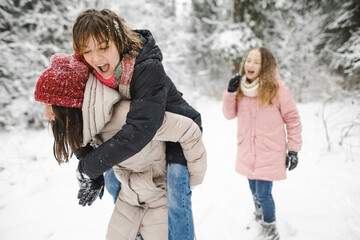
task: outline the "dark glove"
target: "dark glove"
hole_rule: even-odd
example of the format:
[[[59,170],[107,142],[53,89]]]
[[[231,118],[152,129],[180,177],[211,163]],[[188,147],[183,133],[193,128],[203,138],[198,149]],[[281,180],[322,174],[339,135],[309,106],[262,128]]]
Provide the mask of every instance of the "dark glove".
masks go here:
[[[229,82],[227,91],[229,92],[233,92],[237,91],[241,78],[241,74],[237,73],[238,74],[233,75]]]
[[[294,169],[294,167],[295,169],[298,163],[298,157],[297,155],[298,153],[294,151],[289,151],[286,158],[286,169],[287,167],[289,171]],[[288,167],[289,165],[289,169]]]
[[[187,162],[183,153],[182,147],[181,146],[179,142],[166,142],[166,159],[167,163],[178,163],[187,166]]]
[[[78,160],[81,160],[82,159],[89,153],[94,149],[90,144],[89,142],[85,147],[82,147],[76,150],[74,153]]]
[[[79,205],[86,206],[86,205],[90,206],[96,199],[99,195],[100,200],[102,198],[104,191],[104,178],[102,174],[98,177],[94,179],[89,178],[86,174],[81,171],[81,168],[80,163],[77,169],[77,177],[80,188],[79,192],[78,193]]]

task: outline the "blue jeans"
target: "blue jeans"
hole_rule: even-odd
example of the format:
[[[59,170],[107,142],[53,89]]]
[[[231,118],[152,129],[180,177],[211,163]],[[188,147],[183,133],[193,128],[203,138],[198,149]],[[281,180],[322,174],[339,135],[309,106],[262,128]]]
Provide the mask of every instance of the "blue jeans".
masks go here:
[[[191,199],[192,193],[189,184],[189,174],[188,169],[185,165],[170,163],[167,166],[167,196],[168,218],[168,240],[194,240],[194,226],[191,205]],[[121,185],[115,175],[112,168],[105,173],[105,184],[106,188],[113,198],[115,203],[119,193]]]
[[[105,174],[104,178],[105,184],[105,186],[107,190],[113,198],[114,203],[116,203],[117,198],[121,188],[121,184],[119,180],[115,176],[113,168],[110,168]]]
[[[275,204],[272,195],[272,190],[273,182],[269,181],[257,180],[252,180],[248,179],[250,188],[253,196],[255,207],[255,208],[259,208],[259,206],[262,210],[263,217],[263,221],[267,223],[271,223],[275,221],[276,220],[275,215]]]
[[[170,163],[167,166],[167,196],[168,216],[169,240],[194,240],[194,227],[192,211],[191,206],[191,200],[192,192],[189,185],[189,175],[188,168],[180,164]]]

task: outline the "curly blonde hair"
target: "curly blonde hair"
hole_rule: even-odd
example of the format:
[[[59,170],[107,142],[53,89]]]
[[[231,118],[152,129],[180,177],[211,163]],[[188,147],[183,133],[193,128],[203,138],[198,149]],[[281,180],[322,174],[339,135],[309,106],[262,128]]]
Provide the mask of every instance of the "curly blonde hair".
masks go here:
[[[260,100],[260,106],[273,105],[273,100],[276,96],[278,89],[278,84],[276,79],[277,73],[278,75],[277,68],[277,62],[275,58],[269,49],[265,47],[256,47],[251,49],[250,49],[246,56],[243,62],[240,70],[240,74],[244,76],[246,75],[245,70],[245,63],[248,56],[251,51],[256,50],[260,51],[261,59],[261,68],[259,78],[259,86],[257,95]],[[237,99],[243,98],[243,93],[239,85],[237,92]]]

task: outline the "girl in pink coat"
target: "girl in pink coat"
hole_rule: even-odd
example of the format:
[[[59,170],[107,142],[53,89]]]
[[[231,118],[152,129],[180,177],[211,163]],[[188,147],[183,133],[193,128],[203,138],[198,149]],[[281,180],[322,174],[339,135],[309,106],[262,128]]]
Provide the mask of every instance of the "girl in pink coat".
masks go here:
[[[240,74],[234,75],[229,82],[228,89],[223,92],[223,111],[225,118],[229,120],[237,117],[237,147],[236,172],[248,178],[255,205],[255,218],[261,221],[262,228],[261,235],[264,239],[280,239],[276,228],[275,207],[272,192],[273,181],[286,179],[286,169],[292,170],[297,166],[298,160],[297,153],[301,148],[302,143],[301,132],[302,128],[297,108],[289,90],[278,74],[276,60],[270,50],[264,47],[257,47],[249,51],[241,68]]]

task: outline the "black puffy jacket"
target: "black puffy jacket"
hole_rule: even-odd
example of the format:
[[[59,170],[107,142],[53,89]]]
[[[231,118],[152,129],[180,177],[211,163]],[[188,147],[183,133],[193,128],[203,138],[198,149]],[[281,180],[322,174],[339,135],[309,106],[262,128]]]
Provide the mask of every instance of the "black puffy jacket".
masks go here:
[[[136,59],[133,76],[130,85],[131,102],[130,109],[127,115],[126,123],[119,132],[110,139],[97,148],[93,150],[80,160],[79,165],[79,169],[91,178],[97,177],[115,165],[120,163],[137,153],[152,140],[156,132],[162,124],[165,111],[173,112],[191,118],[201,127],[201,118],[200,113],[190,106],[182,97],[182,93],[177,90],[174,84],[165,72],[162,63],[162,54],[149,30],[135,30],[142,42],[142,46]],[[166,149],[167,161],[171,163],[178,163],[186,165],[186,161],[183,155],[180,144],[167,142]]]

